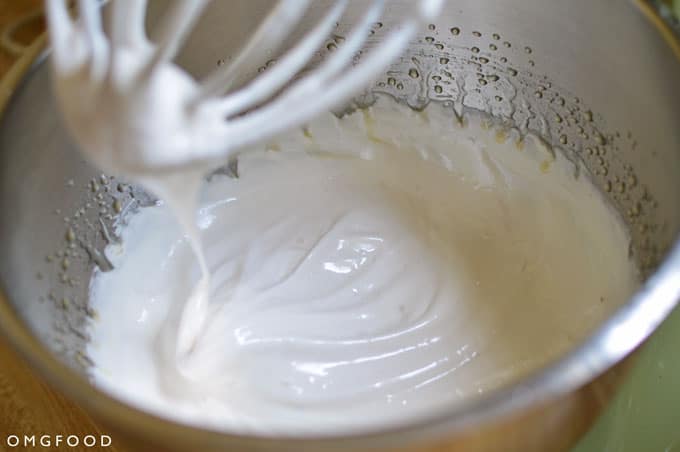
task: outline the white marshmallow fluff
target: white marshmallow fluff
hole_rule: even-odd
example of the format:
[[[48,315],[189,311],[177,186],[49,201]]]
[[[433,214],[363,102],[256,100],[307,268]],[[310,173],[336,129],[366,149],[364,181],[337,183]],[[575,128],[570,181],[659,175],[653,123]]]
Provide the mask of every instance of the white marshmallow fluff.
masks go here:
[[[193,218],[178,219],[166,202],[140,210],[118,228],[123,242],[106,250],[116,269],[92,275],[91,306],[98,314],[89,326],[93,382],[99,387],[141,409],[182,422],[227,432],[265,434],[339,434],[399,424],[486,394],[536,371],[576,346],[636,289],[637,272],[628,255],[629,239],[624,224],[581,168],[533,137],[488,126],[483,118],[471,115],[461,124],[451,110],[437,103],[418,113],[382,97],[373,107],[339,118],[330,114],[238,157],[238,178],[216,175],[203,186],[196,216],[198,234],[185,227]],[[176,178],[167,193],[190,193],[196,177]],[[206,259],[203,271],[190,240]]]

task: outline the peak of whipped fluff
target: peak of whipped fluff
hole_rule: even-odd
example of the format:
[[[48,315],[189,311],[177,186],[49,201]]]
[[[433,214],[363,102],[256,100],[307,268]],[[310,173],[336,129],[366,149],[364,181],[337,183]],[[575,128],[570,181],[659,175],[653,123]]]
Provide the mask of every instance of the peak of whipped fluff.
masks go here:
[[[92,275],[90,302],[99,315],[89,326],[92,339],[87,351],[93,361],[92,376],[95,385],[140,408],[174,420],[222,431],[263,434],[338,434],[400,424],[486,394],[536,371],[576,346],[635,290],[638,274],[628,255],[628,236],[622,221],[581,168],[535,138],[488,126],[484,119],[470,114],[462,124],[451,111],[436,103],[416,113],[387,98],[340,119],[330,114],[238,157],[238,178],[215,175],[202,188],[193,234],[193,208],[171,209],[173,199],[138,211],[119,230],[123,243],[106,250],[116,269]],[[164,181],[165,193],[180,193],[197,178]]]

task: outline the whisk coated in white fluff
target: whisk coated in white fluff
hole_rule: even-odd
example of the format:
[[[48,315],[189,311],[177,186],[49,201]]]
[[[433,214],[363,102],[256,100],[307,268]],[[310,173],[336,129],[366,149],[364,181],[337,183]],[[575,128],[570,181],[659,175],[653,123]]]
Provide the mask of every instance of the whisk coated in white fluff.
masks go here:
[[[294,80],[322,45],[344,13],[349,0],[337,0],[314,27],[290,50],[279,58],[277,64],[237,90],[229,91],[235,77],[261,65],[271,51],[284,41],[307,11],[311,0],[280,0],[231,63],[219,66],[203,80],[197,81],[172,61],[210,0],[175,0],[161,20],[158,41],[153,43],[147,38],[144,27],[146,0],[112,0],[111,22],[104,32],[98,0],[79,0],[79,21],[71,20],[65,0],[46,0],[56,94],[68,126],[86,155],[106,171],[140,175],[192,165],[205,165],[224,161],[237,149],[268,138],[289,128],[303,124],[317,114],[340,104],[362,89],[400,54],[421,26],[437,14],[443,0],[420,0],[412,2],[412,10],[386,39],[357,64],[352,65],[352,58],[364,44],[372,25],[379,20],[385,8],[385,0],[368,1],[365,13],[334,54],[308,75]]]

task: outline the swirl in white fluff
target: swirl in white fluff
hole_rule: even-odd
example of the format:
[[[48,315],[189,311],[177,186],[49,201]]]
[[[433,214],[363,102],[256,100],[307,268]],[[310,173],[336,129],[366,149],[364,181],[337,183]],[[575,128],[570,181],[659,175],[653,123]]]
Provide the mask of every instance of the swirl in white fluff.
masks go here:
[[[573,164],[529,137],[523,146],[516,146],[517,136],[484,129],[475,117],[462,129],[447,110],[436,104],[419,114],[383,99],[374,108],[339,119],[329,115],[311,124],[307,132],[290,133],[263,149],[244,153],[239,161],[239,179],[216,176],[204,189],[197,220],[211,284],[201,307],[186,309],[185,304],[201,274],[194,253],[167,206],[142,209],[120,230],[125,248],[107,250],[117,269],[93,276],[91,298],[100,319],[91,325],[92,341],[89,348],[95,383],[138,406],[182,421],[222,430],[288,433],[336,433],[407,421],[505,385],[537,369],[573,347],[635,289],[635,268],[627,257],[628,239],[621,221],[586,177],[575,178]],[[177,349],[180,327],[192,332],[184,348]],[[182,190],[182,181],[175,182],[174,190]]]

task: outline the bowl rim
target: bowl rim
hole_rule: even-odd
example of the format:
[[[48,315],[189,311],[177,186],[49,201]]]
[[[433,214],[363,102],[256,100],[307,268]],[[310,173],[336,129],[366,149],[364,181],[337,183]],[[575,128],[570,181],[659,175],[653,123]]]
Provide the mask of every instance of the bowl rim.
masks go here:
[[[473,425],[486,424],[572,392],[599,376],[621,361],[643,343],[673,310],[680,300],[680,233],[661,265],[641,286],[633,296],[579,346],[560,360],[537,371],[521,383],[502,388],[485,397],[460,404],[453,408],[442,407],[414,420],[404,423],[340,434],[288,436],[262,436],[222,432],[183,424],[137,409],[93,386],[86,378],[57,359],[34,335],[13,308],[0,281],[0,333],[20,356],[51,385],[64,393],[104,422],[106,426],[131,432],[137,437],[164,438],[164,442],[180,445],[215,447],[235,446],[264,448],[297,449],[313,446],[348,450],[368,443],[382,447],[395,447],[418,438],[433,439],[454,433]],[[21,66],[3,86],[11,85],[12,94],[6,102],[0,103],[0,122],[6,109],[16,102],[26,81],[43,67],[49,51],[42,49],[45,41],[43,36],[39,45],[27,52],[16,64]],[[653,25],[680,60],[680,38],[660,16],[649,0],[632,0],[633,4]]]

